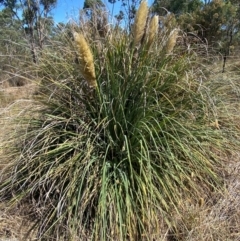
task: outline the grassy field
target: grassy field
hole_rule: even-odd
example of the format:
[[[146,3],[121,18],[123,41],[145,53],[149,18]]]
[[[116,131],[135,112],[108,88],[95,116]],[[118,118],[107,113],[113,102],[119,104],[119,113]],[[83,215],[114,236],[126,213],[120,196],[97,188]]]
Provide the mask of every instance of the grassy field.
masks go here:
[[[224,179],[224,185],[226,188],[223,194],[213,193],[209,196],[204,197],[197,203],[192,203],[192,199],[184,198],[181,201],[181,215],[174,212],[172,213],[175,224],[175,230],[170,230],[163,226],[162,229],[162,236],[154,240],[178,240],[201,241],[213,241],[217,240],[228,241],[237,241],[240,237],[239,227],[240,223],[240,152],[235,152],[235,154],[221,156],[225,166],[221,174]],[[30,84],[20,87],[1,87],[1,94],[0,123],[0,143],[3,143],[5,139],[14,133],[19,123],[16,123],[16,118],[23,114],[25,109],[33,108],[32,97],[34,93],[34,86]],[[28,203],[26,203],[10,209],[4,202],[1,202],[0,209],[0,240],[35,240],[32,233],[28,239],[24,238],[27,233],[29,225],[35,222],[29,215]],[[219,82],[223,89],[229,84],[233,87],[231,91],[228,86],[229,95],[228,106],[228,121],[227,117],[223,122],[231,122],[240,123],[240,113],[239,90],[239,80],[240,72],[238,64],[239,60],[229,61],[225,74],[221,72],[221,61],[217,62],[209,66],[209,69],[213,69],[209,77],[210,81]],[[8,165],[8,161],[1,157],[1,171]],[[219,129],[224,128],[224,124],[221,119],[219,122]],[[1,147],[1,154],[5,151]]]
[[[229,56],[224,74],[220,57],[203,51],[195,45],[195,49],[177,44],[179,30],[175,28],[158,33],[158,16],[148,19],[148,7],[146,2],[142,2],[135,18],[132,33],[116,28],[105,32],[105,39],[96,37],[100,32],[87,24],[75,29],[71,37],[59,35],[59,41],[53,41],[39,55],[38,64],[25,63],[22,76],[23,82],[11,81],[11,77],[1,76],[0,105],[0,240],[40,240],[149,241],[196,241],[239,240],[240,212],[240,100],[240,59],[235,55]],[[17,73],[12,72],[12,77],[20,77]]]

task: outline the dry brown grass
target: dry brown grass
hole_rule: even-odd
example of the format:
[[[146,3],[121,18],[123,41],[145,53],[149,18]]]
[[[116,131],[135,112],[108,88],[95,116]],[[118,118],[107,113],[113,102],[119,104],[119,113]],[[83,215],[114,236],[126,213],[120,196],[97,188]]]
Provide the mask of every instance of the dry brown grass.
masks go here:
[[[28,108],[32,101],[31,98],[34,93],[35,89],[35,85],[24,85],[26,86],[18,87],[14,87],[0,88],[0,138],[0,142],[1,144],[5,136],[9,136],[9,135],[15,128],[13,122],[16,118],[18,116],[27,108]]]
[[[221,172],[224,179],[225,189],[224,194],[214,194],[210,197],[207,196],[198,202],[184,198],[181,203],[181,213],[184,216],[174,213],[172,214],[175,221],[173,225],[173,230],[163,229],[161,237],[155,237],[159,241],[240,241],[240,188],[240,153],[235,152],[235,155],[222,157],[227,167]],[[0,172],[7,164],[7,160],[3,159],[4,154],[3,143],[5,139],[11,135],[17,128],[15,120],[26,108],[33,107],[31,97],[34,91],[34,86],[29,85],[21,87],[10,87],[1,89],[0,101]],[[31,234],[29,239],[25,239],[29,226],[35,221],[30,218],[27,204],[13,209],[7,208],[5,202],[0,200],[0,240],[8,239],[15,240],[34,240],[34,234]],[[226,73],[221,74],[221,64],[219,62],[212,75],[216,79],[220,78],[222,82],[229,81],[234,85],[239,79],[239,72],[235,70],[239,65],[234,61],[227,64]],[[230,120],[236,123],[240,123],[240,111],[239,94],[236,89],[229,90],[229,94],[233,93],[229,101],[229,107],[228,111]],[[224,127],[226,120],[220,119],[220,129]],[[240,124],[239,125],[239,133],[235,133],[239,136],[240,132]]]
[[[2,174],[1,172],[8,164],[7,160],[4,157],[4,144],[14,133],[20,124],[20,123],[17,124],[15,120],[24,113],[24,111],[33,106],[31,98],[34,93],[35,89],[35,85],[27,85],[19,87],[10,87],[7,85],[3,85],[0,90],[0,175]],[[25,240],[32,241],[35,239],[31,238],[26,239],[25,236],[27,233],[29,226],[32,221],[29,216],[29,211],[27,205],[15,207],[14,209],[7,207],[4,201],[0,200],[0,240],[3,241],[7,240],[16,241]]]
[[[213,193],[209,198],[207,196],[195,203],[191,200],[184,199],[181,204],[182,208],[181,214],[185,214],[183,215],[173,214],[175,221],[173,230],[169,232],[169,241],[240,241],[240,194],[240,152],[236,150],[235,154],[223,156],[220,157],[225,164],[225,168],[223,169],[221,174],[223,178],[225,188],[222,194]],[[218,95],[225,94],[224,103],[225,107],[219,104],[218,113],[224,113],[223,117],[219,119],[219,127],[221,131],[226,127],[230,127],[233,123],[237,133],[234,133],[234,137],[239,139],[240,135],[240,84],[239,80],[240,74],[238,70],[240,59],[235,57],[232,57],[228,59],[225,73],[222,73],[222,62],[218,62],[213,65],[208,66],[211,71],[209,78],[211,78],[214,84],[219,83],[219,87],[217,91]],[[176,234],[172,234],[174,230]]]
[[[29,219],[28,212],[24,213],[24,210],[28,210],[28,206],[23,206],[9,210],[6,207],[5,203],[0,203],[0,240],[3,241],[24,241],[33,241],[37,240],[34,237],[34,233],[30,234],[28,238],[26,238],[27,233],[28,235],[28,230],[29,226],[33,224],[33,220]]]
[[[169,241],[214,241],[218,240],[225,241],[236,241],[240,240],[240,232],[239,228],[240,224],[240,175],[239,177],[240,169],[240,152],[234,156],[228,157],[228,164],[225,171],[225,182],[226,190],[222,195],[218,194],[214,194],[212,197],[202,199],[205,201],[193,204],[190,200],[184,200],[182,203],[182,207],[183,219],[181,219],[179,215],[175,214],[175,227],[169,233]],[[173,234],[173,230],[177,233]]]

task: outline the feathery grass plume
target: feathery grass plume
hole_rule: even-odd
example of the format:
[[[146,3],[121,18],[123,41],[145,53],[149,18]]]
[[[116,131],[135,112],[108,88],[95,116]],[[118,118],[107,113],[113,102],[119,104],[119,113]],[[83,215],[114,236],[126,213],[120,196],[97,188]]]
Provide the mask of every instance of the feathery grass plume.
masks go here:
[[[147,43],[149,47],[150,47],[153,42],[156,35],[157,34],[159,25],[158,26],[159,21],[159,17],[160,16],[156,15],[151,19],[149,26],[148,40]]]
[[[176,44],[176,43],[178,36],[179,29],[176,28],[172,30],[170,34],[167,42],[165,47],[166,53],[167,54],[173,53],[172,52],[173,50]]]
[[[143,35],[144,35],[144,31],[146,24],[148,13],[148,8],[147,3],[146,1],[142,1],[138,10],[136,14],[134,25],[133,33],[134,39],[134,44],[135,46],[139,44],[142,39]]]
[[[97,83],[96,82],[96,78],[94,64],[93,56],[89,46],[83,35],[76,32],[74,32],[74,38],[76,45],[80,62],[81,69],[81,73],[87,82],[90,87],[96,87]]]

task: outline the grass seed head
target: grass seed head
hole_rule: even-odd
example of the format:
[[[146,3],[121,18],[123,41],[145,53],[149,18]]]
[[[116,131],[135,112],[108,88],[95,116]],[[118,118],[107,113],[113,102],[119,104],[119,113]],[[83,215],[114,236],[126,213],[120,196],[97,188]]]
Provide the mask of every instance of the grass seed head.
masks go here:
[[[149,29],[148,41],[148,45],[151,45],[153,42],[156,35],[157,34],[159,25],[158,26],[159,20],[159,16],[155,15],[151,20],[150,22]]]
[[[96,87],[97,83],[96,82],[96,78],[94,64],[93,56],[89,46],[83,35],[75,32],[74,34],[74,38],[76,45],[80,63],[81,71],[81,73],[87,82],[90,87]]]
[[[176,44],[176,43],[178,36],[179,29],[176,29],[176,28],[171,31],[173,32],[171,32],[166,45],[166,54],[168,54],[172,53],[173,50]]]
[[[148,8],[147,3],[146,1],[142,1],[138,10],[136,14],[134,25],[134,33],[133,31],[134,39],[134,44],[135,46],[139,44],[143,37],[146,24],[147,20],[148,12]]]

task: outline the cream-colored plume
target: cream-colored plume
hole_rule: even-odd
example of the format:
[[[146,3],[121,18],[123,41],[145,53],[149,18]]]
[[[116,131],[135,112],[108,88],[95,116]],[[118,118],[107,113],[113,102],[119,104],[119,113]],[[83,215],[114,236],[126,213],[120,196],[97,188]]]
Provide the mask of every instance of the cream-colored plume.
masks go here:
[[[95,72],[93,55],[87,42],[83,35],[76,32],[74,32],[74,38],[76,45],[77,50],[80,63],[80,69],[81,73],[87,82],[90,87],[96,87],[97,85]]]
[[[138,10],[136,14],[134,25],[133,33],[134,39],[134,44],[135,46],[139,44],[143,37],[146,25],[148,14],[148,8],[146,0],[142,1]]]
[[[149,25],[148,40],[147,42],[149,46],[153,43],[155,37],[158,31],[159,25],[159,16],[155,15],[151,20]]]
[[[165,47],[166,49],[166,54],[168,54],[172,53],[173,50],[176,44],[177,39],[178,37],[179,29],[176,28],[172,30],[169,37]]]

